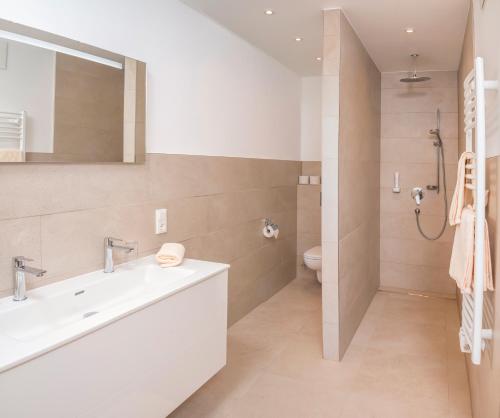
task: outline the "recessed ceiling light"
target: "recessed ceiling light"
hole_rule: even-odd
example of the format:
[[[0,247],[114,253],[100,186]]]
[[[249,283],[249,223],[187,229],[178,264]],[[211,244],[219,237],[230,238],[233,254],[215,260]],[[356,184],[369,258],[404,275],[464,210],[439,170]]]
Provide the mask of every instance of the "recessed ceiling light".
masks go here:
[[[322,61],[322,57],[316,57],[317,62],[318,61]]]
[[[414,33],[414,28],[409,27],[405,29],[405,32],[408,33]]]
[[[274,11],[270,9],[267,9],[265,12],[265,14],[269,16],[274,14]]]
[[[295,40],[297,42],[301,42],[302,40],[302,38],[300,37],[296,37]]]

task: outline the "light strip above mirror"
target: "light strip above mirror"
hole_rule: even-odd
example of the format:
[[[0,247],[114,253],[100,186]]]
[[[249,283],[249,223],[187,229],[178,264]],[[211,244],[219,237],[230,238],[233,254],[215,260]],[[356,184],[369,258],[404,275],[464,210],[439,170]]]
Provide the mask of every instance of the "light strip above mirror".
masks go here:
[[[91,61],[119,69],[123,69],[123,64],[112,60],[94,55],[88,53],[41,40],[36,39],[26,36],[2,30],[0,30],[0,37],[5,39],[30,45],[62,53]]]

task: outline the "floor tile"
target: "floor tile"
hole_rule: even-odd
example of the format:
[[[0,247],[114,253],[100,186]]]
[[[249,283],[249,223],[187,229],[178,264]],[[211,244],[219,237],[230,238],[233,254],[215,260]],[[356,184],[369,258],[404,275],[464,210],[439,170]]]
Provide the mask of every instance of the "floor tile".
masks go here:
[[[227,366],[170,415],[176,418],[438,418],[471,418],[470,399],[464,357],[460,352],[457,339],[459,323],[456,301],[384,292],[377,292],[342,362],[323,360],[322,349],[321,287],[315,280],[296,279],[229,329]]]

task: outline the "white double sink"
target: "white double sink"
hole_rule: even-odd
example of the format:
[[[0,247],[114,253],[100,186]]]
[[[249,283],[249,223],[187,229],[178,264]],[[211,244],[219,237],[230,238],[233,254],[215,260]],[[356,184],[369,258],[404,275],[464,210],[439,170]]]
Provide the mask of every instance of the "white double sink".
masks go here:
[[[14,302],[11,297],[0,299],[0,415],[11,418],[42,417],[156,417],[163,418],[222,367],[226,360],[227,296],[227,265],[187,259],[180,267],[161,269],[151,256],[119,266],[114,273],[93,272],[29,291],[27,301]],[[45,382],[41,387],[34,383],[41,379]],[[24,401],[18,401],[20,392]]]

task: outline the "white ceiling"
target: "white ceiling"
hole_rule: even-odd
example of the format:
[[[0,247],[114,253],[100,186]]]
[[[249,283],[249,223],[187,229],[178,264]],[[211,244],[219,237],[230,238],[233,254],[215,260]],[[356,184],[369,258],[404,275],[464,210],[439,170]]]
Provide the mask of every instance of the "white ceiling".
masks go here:
[[[407,70],[411,64],[409,54],[416,52],[420,54],[419,68],[425,70],[457,70],[470,0],[181,0],[187,4],[205,14],[277,59],[300,75],[315,75],[321,73],[321,63],[316,60],[322,50],[322,9],[342,8],[381,72]],[[412,35],[405,32],[405,27],[413,27],[415,31]],[[272,9],[275,13],[271,16],[265,16],[265,9]],[[294,40],[298,35],[304,40],[299,43]]]

